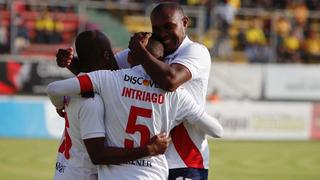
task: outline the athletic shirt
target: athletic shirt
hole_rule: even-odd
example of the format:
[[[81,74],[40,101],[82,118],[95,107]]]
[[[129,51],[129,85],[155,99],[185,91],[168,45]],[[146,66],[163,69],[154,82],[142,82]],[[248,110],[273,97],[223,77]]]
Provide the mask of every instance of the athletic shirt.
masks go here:
[[[179,168],[184,168],[188,167],[193,168],[203,168],[208,169],[209,165],[209,147],[204,133],[190,124],[186,122],[180,125],[171,132],[172,142],[166,152],[166,156],[170,169]],[[198,43],[193,42],[187,36],[176,51],[165,58],[165,63],[170,64],[176,63],[186,66],[191,73],[192,79],[182,85],[192,96],[199,105],[204,108],[209,75],[210,74],[211,60],[210,53],[206,47]],[[127,56],[128,50],[125,50],[115,55],[119,68],[129,68],[130,66],[127,61]]]
[[[65,107],[66,114],[65,117],[65,128],[63,136],[61,140],[60,146],[58,150],[58,154],[56,163],[55,180],[92,180],[97,179],[97,167],[92,163],[82,139],[94,138],[99,137],[105,137],[104,118],[104,114],[103,101],[99,95],[95,95],[95,97],[86,99],[79,97],[73,96],[66,102]]]
[[[91,89],[100,94],[104,102],[105,112],[105,122],[107,143],[110,146],[130,148],[143,146],[149,141],[151,137],[162,132],[170,132],[171,129],[182,122],[186,117],[190,124],[201,118],[204,112],[203,110],[194,100],[184,88],[180,88],[173,92],[166,92],[158,87],[150,78],[141,66],[137,66],[130,69],[125,69],[114,71],[101,70],[89,73],[85,76],[79,77],[81,92],[82,90],[89,91]],[[135,180],[133,179],[146,180],[154,179],[156,180],[167,179],[168,175],[168,165],[164,155],[147,157],[132,161],[119,165],[99,165],[98,170],[99,178],[104,179],[108,179]]]

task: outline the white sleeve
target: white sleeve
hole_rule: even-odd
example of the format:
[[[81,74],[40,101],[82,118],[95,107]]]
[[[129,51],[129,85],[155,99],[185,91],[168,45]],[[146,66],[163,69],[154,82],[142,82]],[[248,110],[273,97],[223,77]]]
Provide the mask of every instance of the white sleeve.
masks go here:
[[[91,98],[85,99],[83,106],[80,109],[79,114],[80,130],[80,134],[82,139],[86,139],[100,137],[105,137],[104,115],[104,105],[102,100],[100,96],[96,94],[95,93],[95,97]]]
[[[188,122],[190,122],[195,119],[197,118],[195,117],[201,116],[204,112],[204,111],[195,101],[192,97],[185,89],[181,88],[180,88],[176,90],[176,92],[178,95],[178,109],[176,119],[177,123],[181,123],[184,119],[188,119]]]
[[[92,89],[91,91],[101,94],[102,90],[103,89],[108,87],[108,85],[109,79],[113,77],[113,75],[112,73],[116,71],[102,70],[97,71],[91,72],[85,75],[86,76],[90,79],[84,78],[84,81],[80,80],[79,79],[80,83],[81,89],[87,89],[88,92],[91,88]],[[90,87],[90,83],[91,85],[93,87]],[[90,82],[85,82],[85,81],[89,81]],[[83,90],[80,91],[83,92]],[[88,87],[83,87],[86,86]]]
[[[204,132],[209,135],[213,137],[221,137],[222,135],[223,129],[221,125],[218,121],[218,120],[204,112],[204,109],[199,106],[191,96],[188,92],[182,89],[184,91],[177,92],[181,95],[179,99],[179,109],[177,115],[177,121],[185,120],[191,124],[195,125]]]
[[[205,133],[212,137],[214,137],[218,138],[222,137],[223,132],[223,128],[217,119],[209,115],[205,112],[201,115],[203,116],[195,117],[197,118],[193,119],[192,123],[200,129]]]
[[[79,94],[80,92],[80,87],[79,82],[77,78],[78,77],[73,77],[75,78],[71,78],[64,80],[56,81],[49,84],[47,88],[47,92],[49,96],[57,96],[72,95]]]
[[[207,68],[211,63],[211,59],[210,54],[207,48],[204,46],[197,43],[193,43],[181,50],[181,51],[177,57],[170,62],[170,64],[176,63],[179,64],[184,65],[190,72],[192,76],[192,78],[198,78],[200,75],[203,69],[207,69]]]
[[[131,67],[128,61],[128,54],[130,50],[131,49],[126,48],[128,49],[126,49],[115,54],[115,58],[118,66],[120,70],[121,69],[131,68],[129,67]]]
[[[81,93],[80,92],[80,87],[77,78],[69,78],[71,79],[62,80],[53,82],[48,85],[47,89],[47,93],[52,103],[56,108],[61,109],[63,106],[64,105],[63,96],[77,94]]]

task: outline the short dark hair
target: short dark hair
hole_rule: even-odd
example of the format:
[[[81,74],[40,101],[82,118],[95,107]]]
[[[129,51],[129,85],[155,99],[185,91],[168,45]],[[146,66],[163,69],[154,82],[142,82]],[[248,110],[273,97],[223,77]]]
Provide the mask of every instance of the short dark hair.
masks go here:
[[[153,34],[149,39],[146,48],[155,58],[160,59],[158,58],[163,58],[164,56],[164,46]]]
[[[161,13],[163,9],[172,9],[178,12],[183,16],[185,16],[183,9],[179,3],[173,2],[164,2],[159,4],[152,10],[151,15],[152,17],[155,13],[157,14]]]
[[[90,30],[82,32],[77,36],[75,43],[76,49],[77,55],[78,53],[79,62],[78,64],[80,72],[87,72],[91,70],[94,65],[94,61],[96,61],[101,60],[105,51],[112,52],[110,41],[106,35],[100,31],[98,30]]]

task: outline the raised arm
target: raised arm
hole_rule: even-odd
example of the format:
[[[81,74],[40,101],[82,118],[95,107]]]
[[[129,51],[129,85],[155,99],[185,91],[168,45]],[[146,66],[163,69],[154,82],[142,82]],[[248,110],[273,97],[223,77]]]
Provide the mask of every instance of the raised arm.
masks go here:
[[[169,91],[173,91],[177,89],[180,85],[187,81],[191,79],[192,75],[188,68],[180,64],[175,63],[171,64],[167,64],[157,59],[150,54],[146,49],[142,40],[140,40],[144,38],[139,34],[135,34],[130,41],[129,47],[131,51],[133,58],[139,62],[143,66],[150,77],[163,89]]]
[[[62,96],[71,95],[80,94],[81,90],[79,81],[77,77],[73,77],[75,78],[71,78],[64,80],[56,81],[49,84],[47,88],[47,93],[51,100],[51,97],[55,97]]]
[[[63,68],[67,67],[74,75],[78,75],[80,73],[77,62],[78,62],[77,59],[79,59],[75,56],[74,55],[74,49],[71,47],[64,49],[59,49],[56,55],[56,61],[58,66]]]
[[[166,137],[166,133],[162,133],[152,137],[149,142],[146,146],[129,149],[114,147],[106,147],[104,144],[106,138],[97,138],[85,139],[84,142],[91,160],[95,164],[118,164],[123,163],[145,157],[158,155],[164,153],[168,146],[171,138]]]

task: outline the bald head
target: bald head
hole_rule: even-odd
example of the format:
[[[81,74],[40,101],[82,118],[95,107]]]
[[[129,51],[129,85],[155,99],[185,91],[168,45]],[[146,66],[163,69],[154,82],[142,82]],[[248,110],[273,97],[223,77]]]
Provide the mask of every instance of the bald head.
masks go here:
[[[114,60],[113,54],[111,46],[110,41],[106,35],[100,31],[98,30],[89,30],[81,33],[77,36],[75,44],[79,60],[79,70],[82,72],[90,72],[95,70],[104,69],[113,69],[112,65]]]
[[[184,13],[184,12],[181,6],[180,5],[180,4],[172,2],[164,2],[159,4],[152,10],[151,15],[152,16],[156,14],[160,14],[164,11],[166,10],[170,10],[174,11],[180,15],[181,15],[181,17],[185,16]]]
[[[152,10],[150,18],[151,18],[152,30],[153,35],[157,36],[164,45],[165,51],[165,55],[168,55],[174,52],[181,45],[183,41],[186,36],[186,31],[189,19],[184,14],[182,7],[177,3],[168,2],[166,3],[161,3]]]

